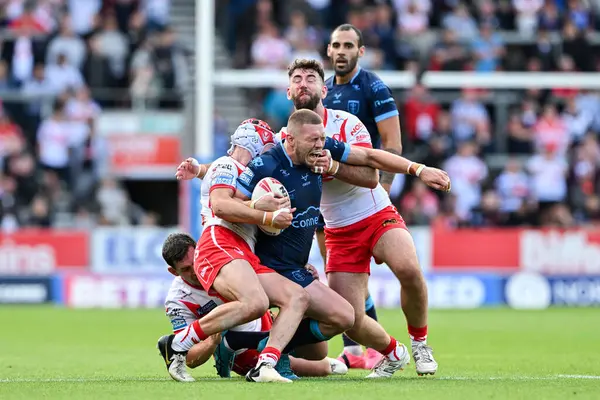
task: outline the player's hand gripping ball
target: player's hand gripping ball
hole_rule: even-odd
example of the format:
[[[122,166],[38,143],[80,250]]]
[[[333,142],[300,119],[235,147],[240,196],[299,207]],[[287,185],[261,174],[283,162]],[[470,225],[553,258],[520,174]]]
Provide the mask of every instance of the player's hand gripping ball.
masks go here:
[[[252,201],[257,201],[264,196],[273,195],[276,197],[280,197],[289,198],[289,195],[285,187],[276,179],[268,177],[259,181],[252,194]],[[282,208],[273,212],[272,223],[269,225],[259,225],[259,228],[265,233],[272,236],[278,236],[285,228],[291,224],[293,218],[292,213],[294,211],[287,208]]]

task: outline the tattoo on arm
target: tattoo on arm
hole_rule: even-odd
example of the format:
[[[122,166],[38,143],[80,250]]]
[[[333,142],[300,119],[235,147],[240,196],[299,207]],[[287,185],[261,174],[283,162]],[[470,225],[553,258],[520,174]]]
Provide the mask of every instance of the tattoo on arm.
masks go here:
[[[381,171],[380,174],[380,183],[385,185],[386,184],[391,185],[393,182],[396,174],[391,172]],[[400,155],[400,152],[394,149],[388,148],[383,150],[386,151],[396,155]]]

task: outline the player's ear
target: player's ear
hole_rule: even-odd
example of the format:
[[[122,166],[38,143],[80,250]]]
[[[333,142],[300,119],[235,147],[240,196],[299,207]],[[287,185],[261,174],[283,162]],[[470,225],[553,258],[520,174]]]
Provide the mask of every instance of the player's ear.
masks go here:
[[[328,44],[327,47],[327,56],[330,57],[331,57],[331,44]]]
[[[323,84],[322,89],[322,94],[321,98],[324,99],[326,98],[328,91],[327,85]]]
[[[361,46],[359,49],[359,54],[358,52],[359,57],[363,57],[365,52],[365,46]]]
[[[168,270],[171,274],[175,276],[179,276],[177,272],[174,268],[169,266],[168,269]]]
[[[286,90],[286,95],[288,100],[292,100],[291,93],[289,85],[288,88]]]

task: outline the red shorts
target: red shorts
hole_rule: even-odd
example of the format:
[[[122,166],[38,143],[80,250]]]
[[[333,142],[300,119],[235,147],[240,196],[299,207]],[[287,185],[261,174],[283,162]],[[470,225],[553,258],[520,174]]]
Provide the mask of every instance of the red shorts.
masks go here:
[[[363,220],[348,226],[339,228],[325,228],[325,241],[327,252],[327,258],[326,273],[333,272],[366,273],[370,273],[370,266],[373,250],[377,242],[382,235],[389,230],[398,228],[407,229],[406,225],[403,219],[399,214],[394,206],[390,206]]]
[[[266,267],[260,264],[260,260],[252,251],[247,243],[238,235],[232,231],[222,226],[209,226],[203,232],[200,239],[197,244],[194,259],[194,270],[203,288],[207,291],[211,288],[221,268],[232,261],[238,259],[246,260],[252,267],[257,274],[268,273],[275,273],[272,269]]]

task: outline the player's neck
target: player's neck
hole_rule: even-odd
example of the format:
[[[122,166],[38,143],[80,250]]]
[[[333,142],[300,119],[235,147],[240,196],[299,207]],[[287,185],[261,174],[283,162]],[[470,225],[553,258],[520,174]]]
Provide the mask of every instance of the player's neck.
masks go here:
[[[250,152],[242,148],[236,146],[231,156],[234,160],[243,165],[246,166],[248,165],[252,158]]]
[[[354,69],[345,75],[335,75],[335,84],[340,85],[349,83],[351,81],[352,77],[354,77],[358,71],[358,67],[357,65]]]
[[[319,103],[313,111],[319,115],[322,119],[324,119],[325,113],[325,108],[322,102],[319,102]]]

